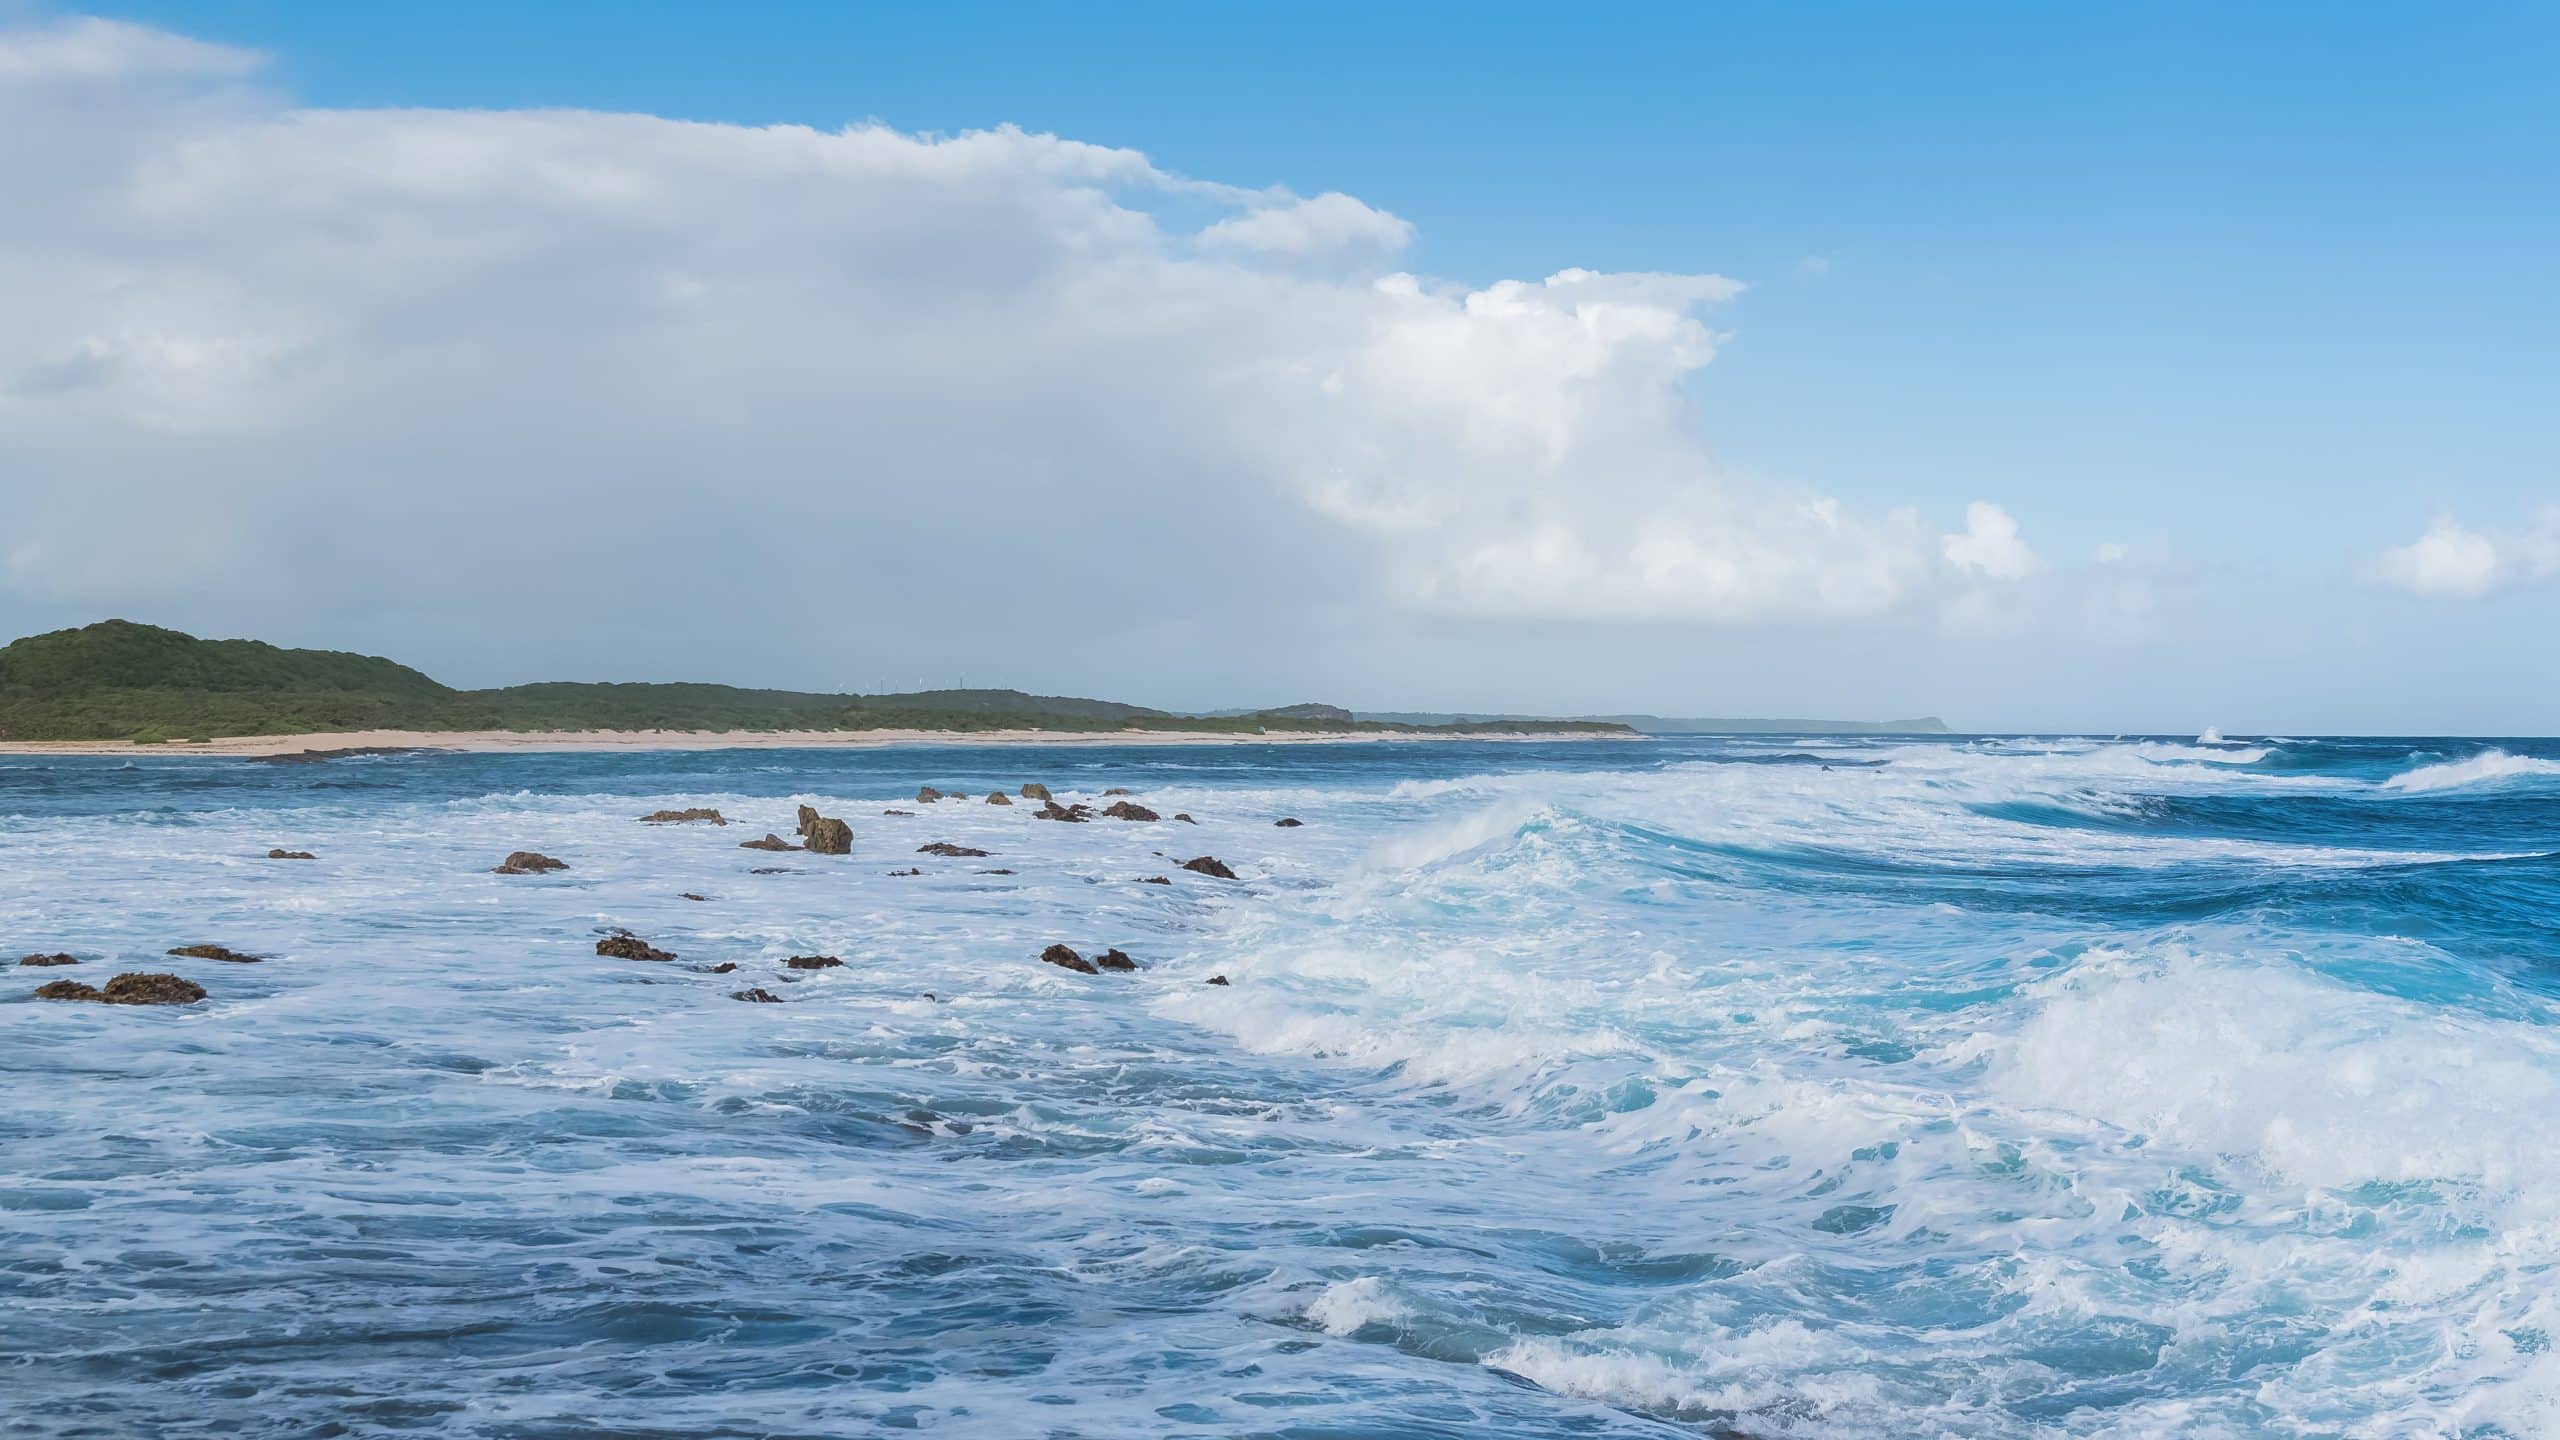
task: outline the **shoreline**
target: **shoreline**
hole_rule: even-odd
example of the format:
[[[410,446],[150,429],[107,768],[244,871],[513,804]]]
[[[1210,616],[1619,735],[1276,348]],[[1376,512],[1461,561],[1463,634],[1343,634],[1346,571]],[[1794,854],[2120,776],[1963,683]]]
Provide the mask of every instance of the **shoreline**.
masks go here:
[[[269,758],[330,751],[405,750],[492,753],[669,752],[738,749],[857,749],[930,746],[1283,745],[1354,743],[1624,741],[1649,738],[1640,734],[1542,733],[1527,731],[1468,734],[1350,731],[1294,731],[1266,734],[1207,731],[1059,731],[1030,729],[973,731],[896,729],[848,731],[468,731],[436,732],[381,730],[228,737],[201,742],[135,743],[131,741],[0,741],[0,757],[76,756]]]

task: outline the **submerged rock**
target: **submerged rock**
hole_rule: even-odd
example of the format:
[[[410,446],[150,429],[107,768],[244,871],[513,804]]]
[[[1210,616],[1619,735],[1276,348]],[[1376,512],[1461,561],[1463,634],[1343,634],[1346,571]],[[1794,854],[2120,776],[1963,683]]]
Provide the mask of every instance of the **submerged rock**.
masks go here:
[[[750,874],[767,875],[799,873],[791,867],[774,866],[752,868]]]
[[[1182,862],[1180,868],[1195,873],[1226,880],[1234,880],[1239,877],[1222,862],[1211,856],[1202,856]]]
[[[1169,886],[1173,883],[1167,876],[1152,876],[1139,879],[1136,883],[1163,886]]]
[[[79,963],[75,957],[67,953],[36,954],[23,955],[16,963],[21,966],[32,967],[51,967],[75,965]]]
[[[1049,802],[1052,798],[1051,792],[1045,785],[1034,782],[1022,784],[1017,793],[1023,798]]]
[[[1210,976],[1205,983],[1209,985],[1224,987],[1230,986],[1230,982],[1224,974]]]
[[[1115,947],[1094,958],[1094,962],[1101,970],[1116,971],[1135,971],[1138,967],[1135,961],[1124,952]]]
[[[259,963],[264,957],[234,951],[221,945],[198,944],[172,948],[164,953],[173,957],[212,960],[233,963]]]
[[[688,901],[697,902],[704,902],[709,898],[699,893],[689,892],[680,892],[678,898]]]
[[[1014,802],[1001,791],[991,791],[986,798],[985,803],[990,805],[1005,806],[1011,806]]]
[[[816,970],[841,967],[843,963],[838,957],[823,955],[792,956],[785,960],[785,967],[796,970]]]
[[[753,1003],[781,1003],[779,997],[760,987],[755,987],[730,994],[733,1000]]]
[[[1107,788],[1102,793],[1104,798],[1133,795],[1134,791],[1127,787],[1116,786]]]
[[[108,981],[103,990],[76,981],[58,980],[39,987],[35,997],[50,1000],[91,1001],[121,1005],[188,1004],[203,1000],[207,993],[202,986],[174,974],[152,972],[119,974]]]
[[[762,839],[740,843],[740,848],[776,852],[798,851],[803,847],[784,840],[776,834],[768,832]]]
[[[881,811],[883,816],[898,817],[912,817],[916,812],[902,809],[891,808]]]
[[[740,968],[736,962],[724,961],[712,966],[698,966],[694,968],[702,973],[717,974],[726,974],[734,972]]]
[[[1091,975],[1100,973],[1094,963],[1087,960],[1071,947],[1059,942],[1048,946],[1040,957],[1044,962],[1079,973]]]
[[[570,868],[566,863],[538,852],[516,851],[509,854],[493,873],[512,875],[534,874],[565,870]]]
[[[274,860],[289,860],[308,861],[317,858],[312,852],[272,848],[265,857]]]
[[[848,855],[851,849],[852,833],[848,823],[839,818],[821,817],[810,826],[807,835],[806,849],[812,853],[832,855]]]
[[[1009,876],[1017,873],[1010,869],[982,869],[973,873],[982,875],[997,876]]]
[[[1177,812],[1171,817],[1175,821],[1185,823],[1197,824],[1193,817],[1184,812]]]
[[[1101,812],[1106,817],[1127,821],[1153,822],[1161,818],[1158,813],[1129,801],[1122,801],[1112,805]]]
[[[642,823],[659,824],[671,824],[703,822],[718,826],[725,826],[730,822],[715,808],[688,808],[680,810],[661,810],[639,818]]]
[[[910,867],[904,870],[886,872],[887,878],[903,878],[923,876],[924,872],[919,868]]]
[[[1063,807],[1053,801],[1045,803],[1041,810],[1035,812],[1034,819],[1078,823],[1088,822],[1095,812],[1090,807],[1080,803]]]
[[[596,942],[595,953],[601,957],[640,961],[667,962],[678,958],[674,953],[658,949],[639,937],[628,932],[619,932]]]
[[[946,842],[934,842],[917,848],[918,852],[953,858],[985,858],[992,852]]]
[[[1274,822],[1276,828],[1298,828],[1302,826],[1303,822],[1293,817],[1284,817]]]

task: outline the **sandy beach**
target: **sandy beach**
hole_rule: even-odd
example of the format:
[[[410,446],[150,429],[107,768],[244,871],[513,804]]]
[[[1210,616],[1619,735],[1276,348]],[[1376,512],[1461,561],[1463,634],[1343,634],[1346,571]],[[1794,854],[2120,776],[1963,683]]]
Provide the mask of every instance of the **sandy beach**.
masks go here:
[[[139,744],[128,741],[0,741],[0,756],[76,755],[119,756],[217,755],[250,758],[362,749],[416,749],[492,753],[510,752],[663,751],[730,749],[835,749],[946,745],[1285,745],[1438,741],[1631,740],[1641,735],[1498,732],[1464,734],[1362,731],[1291,731],[1262,734],[1198,731],[1065,731],[1022,729],[967,731],[879,729],[852,731],[474,731],[434,732],[378,730],[216,738],[208,741]]]

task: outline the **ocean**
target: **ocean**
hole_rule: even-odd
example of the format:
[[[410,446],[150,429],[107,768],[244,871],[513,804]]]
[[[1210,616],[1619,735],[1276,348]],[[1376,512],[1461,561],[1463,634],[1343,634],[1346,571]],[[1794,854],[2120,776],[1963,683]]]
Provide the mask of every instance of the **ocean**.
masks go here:
[[[67,950],[77,967],[0,969],[0,1433],[12,1436],[981,1437],[2552,1437],[2560,1420],[2560,744],[2447,740],[1755,737],[1647,741],[384,756],[289,766],[200,757],[0,759],[0,956]],[[1049,823],[1027,804],[915,803],[916,787],[1008,792],[1030,780],[1094,805],[1114,786],[1168,819]],[[183,1008],[36,1001],[39,982],[175,971],[210,993]],[[850,857],[741,850],[805,802],[852,823]],[[1041,961],[1048,945],[1125,950],[1138,970],[1085,976]],[[620,928],[676,958],[635,962],[595,953]],[[651,826],[638,815],[700,804],[737,824]],[[489,873],[519,848],[568,862],[551,876]],[[162,955],[207,942],[265,957],[247,965]],[[1207,854],[1233,881],[1177,868]]]

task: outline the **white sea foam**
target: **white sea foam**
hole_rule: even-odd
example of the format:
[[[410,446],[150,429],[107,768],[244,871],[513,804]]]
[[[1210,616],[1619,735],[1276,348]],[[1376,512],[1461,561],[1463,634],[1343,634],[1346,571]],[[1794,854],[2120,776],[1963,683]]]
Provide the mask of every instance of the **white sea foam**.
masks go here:
[[[2424,793],[2467,787],[2532,776],[2560,775],[2560,761],[2528,756],[2517,756],[2495,748],[2460,760],[2426,764],[2393,776],[2380,783],[2382,789],[2410,793]]]

